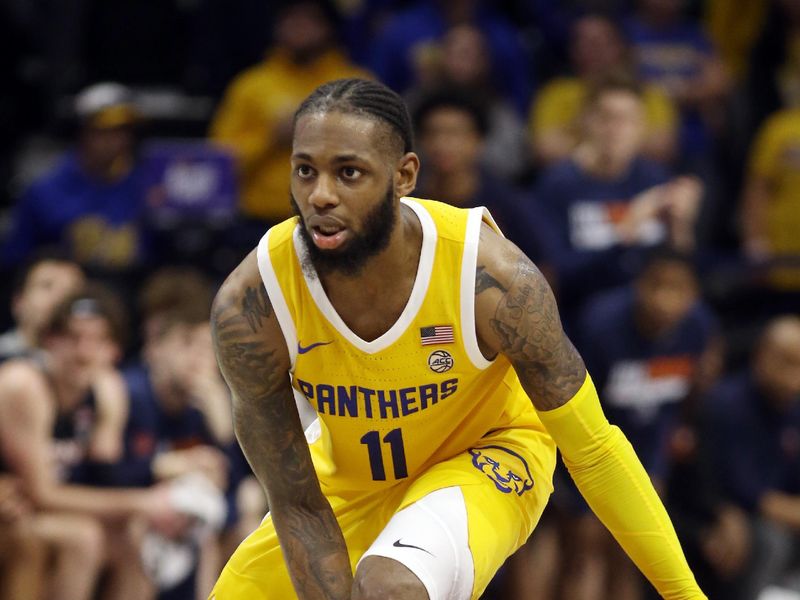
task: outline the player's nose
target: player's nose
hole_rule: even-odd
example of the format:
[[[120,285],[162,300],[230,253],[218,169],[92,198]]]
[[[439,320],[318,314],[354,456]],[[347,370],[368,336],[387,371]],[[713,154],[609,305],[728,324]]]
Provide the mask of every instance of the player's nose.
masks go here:
[[[309,200],[317,209],[333,207],[338,205],[339,201],[334,178],[321,173],[316,179],[314,186],[309,196]]]

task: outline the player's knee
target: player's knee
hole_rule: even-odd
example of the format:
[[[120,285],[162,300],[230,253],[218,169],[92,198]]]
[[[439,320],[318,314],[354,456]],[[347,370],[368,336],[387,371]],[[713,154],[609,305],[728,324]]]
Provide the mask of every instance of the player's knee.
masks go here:
[[[429,600],[429,596],[425,587],[416,575],[403,564],[395,560],[376,556],[368,556],[360,563],[355,576],[353,588],[352,600]]]

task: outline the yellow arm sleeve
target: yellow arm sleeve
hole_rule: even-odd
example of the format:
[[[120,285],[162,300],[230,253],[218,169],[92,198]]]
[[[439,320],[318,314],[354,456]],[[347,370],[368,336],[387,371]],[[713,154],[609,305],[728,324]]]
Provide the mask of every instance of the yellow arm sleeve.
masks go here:
[[[539,411],[540,418],[558,446],[574,481],[592,509],[663,598],[670,600],[688,600],[707,599],[696,582],[687,563],[668,515],[649,478],[629,442],[618,428],[609,424],[602,411],[597,393],[588,373],[583,385],[573,398],[563,406],[550,411]]]

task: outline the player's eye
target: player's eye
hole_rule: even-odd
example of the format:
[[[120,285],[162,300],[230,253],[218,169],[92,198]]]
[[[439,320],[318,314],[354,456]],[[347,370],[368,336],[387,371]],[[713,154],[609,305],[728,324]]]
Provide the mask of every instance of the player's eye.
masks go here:
[[[340,171],[342,178],[348,181],[354,181],[358,179],[362,175],[362,171],[355,167],[349,166],[345,166]]]
[[[296,167],[295,171],[299,178],[303,179],[307,179],[313,176],[313,169],[309,165],[301,164]]]

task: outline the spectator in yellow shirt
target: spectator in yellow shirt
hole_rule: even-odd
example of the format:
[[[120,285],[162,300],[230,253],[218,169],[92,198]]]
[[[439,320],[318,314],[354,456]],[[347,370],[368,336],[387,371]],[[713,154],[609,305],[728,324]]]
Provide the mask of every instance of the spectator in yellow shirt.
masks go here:
[[[335,40],[335,14],[328,3],[321,0],[286,2],[275,20],[274,44],[261,63],[246,70],[235,78],[228,88],[213,120],[210,133],[213,140],[228,146],[233,150],[238,162],[242,216],[264,225],[281,221],[291,215],[287,177],[290,167],[292,116],[301,100],[322,83],[337,78],[364,76],[364,72],[353,65],[337,46]]]
[[[748,258],[757,261],[775,259],[781,259],[787,266],[771,269],[769,280],[773,287],[783,291],[800,292],[800,197],[800,107],[777,112],[762,125],[754,143],[744,195],[741,216],[743,249]]]
[[[580,114],[588,89],[594,82],[604,79],[611,73],[622,71],[632,71],[629,48],[617,24],[606,16],[591,14],[578,19],[573,26],[570,45],[570,56],[575,75],[556,78],[542,88],[532,107],[529,120],[529,129],[536,158],[540,164],[547,165],[567,158],[576,145]],[[665,94],[654,86],[644,86],[643,99],[646,127],[645,132],[644,155],[656,161],[668,162],[674,157],[678,125],[676,108]]]

